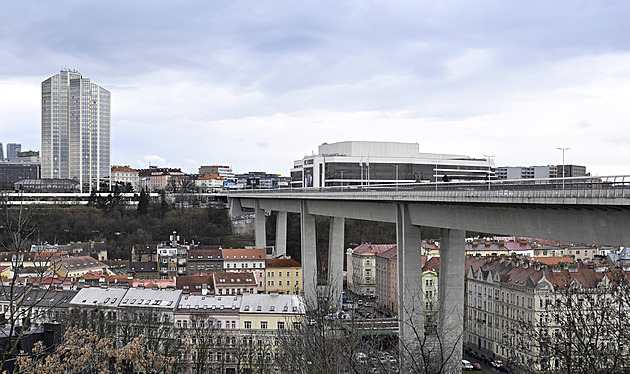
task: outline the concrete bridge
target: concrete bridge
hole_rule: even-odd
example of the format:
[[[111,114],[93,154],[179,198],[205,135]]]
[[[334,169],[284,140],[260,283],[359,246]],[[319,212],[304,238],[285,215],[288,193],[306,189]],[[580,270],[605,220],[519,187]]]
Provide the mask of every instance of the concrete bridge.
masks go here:
[[[430,183],[378,186],[353,186],[317,189],[252,190],[227,193],[231,215],[241,215],[244,209],[252,209],[255,213],[256,247],[266,247],[264,211],[277,211],[276,251],[278,255],[286,253],[287,212],[299,213],[301,218],[301,246],[304,292],[307,303],[316,297],[316,249],[315,216],[330,216],[329,264],[328,283],[337,299],[330,304],[341,305],[344,241],[344,218],[396,223],[397,232],[399,312],[401,346],[414,348],[424,331],[420,226],[440,227],[441,237],[439,293],[438,332],[445,347],[454,347],[448,361],[453,368],[459,369],[462,349],[465,256],[464,249],[466,231],[473,231],[598,244],[630,245],[630,176],[468,182],[464,183]]]

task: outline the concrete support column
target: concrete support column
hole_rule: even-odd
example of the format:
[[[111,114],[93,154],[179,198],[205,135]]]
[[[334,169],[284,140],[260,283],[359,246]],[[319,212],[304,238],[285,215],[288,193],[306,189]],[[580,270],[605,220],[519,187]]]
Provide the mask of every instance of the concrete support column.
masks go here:
[[[279,211],[276,216],[276,225],[275,248],[275,256],[278,257],[282,256],[286,256],[287,230],[287,212]]]
[[[397,232],[398,298],[400,352],[401,356],[401,364],[403,369],[416,365],[411,362],[417,362],[420,344],[424,339],[424,309],[422,281],[421,234],[420,227],[411,224],[409,210],[407,204],[398,204],[396,224]]]
[[[306,201],[301,201],[301,254],[303,281],[303,289],[304,297],[308,307],[313,307],[317,306],[316,291],[317,287],[316,258],[316,233],[315,216],[308,213],[308,209]]]
[[[345,229],[345,217],[330,217],[329,236],[328,267],[328,284],[330,291],[330,298],[329,303],[330,307],[341,309],[342,305],[343,291],[343,265]]]
[[[463,343],[464,298],[465,246],[465,230],[441,229],[440,267],[439,271],[438,294],[439,298],[438,303],[439,307],[438,316],[438,332],[442,340],[442,361],[446,363],[446,372],[461,372],[461,362]]]
[[[259,200],[255,200],[255,210],[254,208],[255,215],[255,248],[261,248],[266,249],[266,220],[265,213],[264,209],[261,209]]]

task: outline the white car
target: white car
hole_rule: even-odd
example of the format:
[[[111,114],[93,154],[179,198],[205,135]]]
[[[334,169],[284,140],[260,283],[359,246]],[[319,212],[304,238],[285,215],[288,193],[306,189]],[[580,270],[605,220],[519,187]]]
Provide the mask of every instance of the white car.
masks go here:
[[[473,370],[473,366],[470,362],[466,360],[462,360],[462,370]]]

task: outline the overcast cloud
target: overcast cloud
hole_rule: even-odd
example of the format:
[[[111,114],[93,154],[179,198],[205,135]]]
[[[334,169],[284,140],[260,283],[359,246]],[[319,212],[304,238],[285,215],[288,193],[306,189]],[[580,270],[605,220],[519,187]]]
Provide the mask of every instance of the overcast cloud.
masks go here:
[[[321,143],[351,140],[418,141],[422,152],[455,153],[478,157],[495,154],[497,165],[542,165],[560,163],[562,156],[556,147],[570,147],[566,154],[567,163],[582,164],[596,175],[630,174],[630,37],[630,3],[623,1],[338,1],[62,1],[4,1],[0,7],[0,143],[21,142],[24,149],[40,150],[40,83],[64,67],[75,69],[112,93],[112,163],[145,168],[148,164],[178,167],[192,173],[202,164],[231,164],[236,172],[260,170],[288,175],[293,160],[315,151]]]

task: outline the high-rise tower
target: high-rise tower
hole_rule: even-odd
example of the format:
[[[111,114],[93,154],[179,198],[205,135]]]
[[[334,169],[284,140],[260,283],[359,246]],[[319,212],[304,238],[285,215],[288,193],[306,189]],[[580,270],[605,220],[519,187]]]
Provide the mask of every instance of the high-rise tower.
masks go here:
[[[7,143],[6,147],[6,151],[7,155],[6,157],[7,161],[13,161],[17,158],[18,152],[21,152],[21,144],[19,143]]]
[[[42,123],[41,146],[41,178],[70,179],[79,181],[83,192],[99,189],[99,182],[109,180],[110,172],[110,92],[99,86],[90,82],[89,78],[83,78],[81,74],[75,70],[64,70],[42,82]]]

